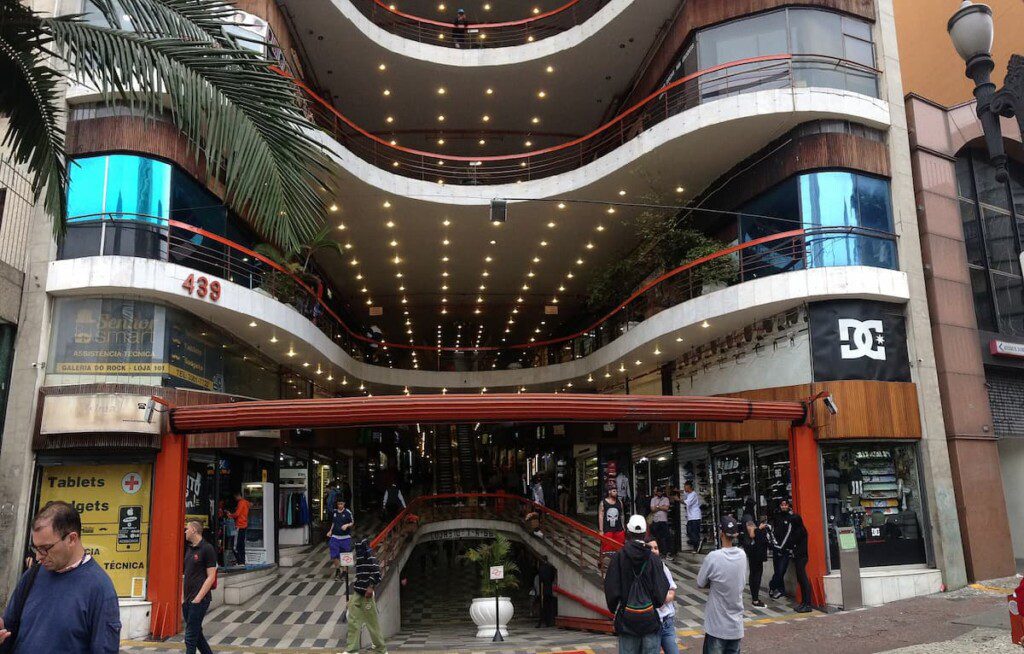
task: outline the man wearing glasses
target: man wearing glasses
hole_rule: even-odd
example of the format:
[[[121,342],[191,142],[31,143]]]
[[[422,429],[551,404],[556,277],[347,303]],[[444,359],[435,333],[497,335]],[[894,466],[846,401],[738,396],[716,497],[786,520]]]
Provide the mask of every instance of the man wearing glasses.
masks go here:
[[[112,582],[102,568],[85,550],[81,541],[81,519],[77,510],[67,502],[55,501],[46,504],[33,519],[31,539],[36,565],[22,575],[0,622],[0,643],[14,638],[13,651],[17,654],[41,652],[59,652],[63,654],[117,654],[119,647],[121,626],[117,596]]]

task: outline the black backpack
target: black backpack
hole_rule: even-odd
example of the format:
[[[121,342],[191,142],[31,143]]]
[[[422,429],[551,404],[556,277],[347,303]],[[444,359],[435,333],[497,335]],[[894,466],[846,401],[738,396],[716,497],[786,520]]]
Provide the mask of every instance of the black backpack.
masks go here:
[[[647,586],[644,575],[646,569],[650,561],[649,557],[634,578],[625,602],[621,603],[616,613],[614,624],[616,633],[635,636],[645,636],[660,632],[662,626],[662,622],[652,601],[652,592]]]

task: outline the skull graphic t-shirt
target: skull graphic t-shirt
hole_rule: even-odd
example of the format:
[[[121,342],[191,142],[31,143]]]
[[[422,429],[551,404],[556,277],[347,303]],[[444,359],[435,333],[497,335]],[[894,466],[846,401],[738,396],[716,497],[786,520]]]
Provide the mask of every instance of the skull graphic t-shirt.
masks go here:
[[[615,533],[624,531],[624,524],[625,516],[622,502],[619,500],[612,504],[608,504],[607,500],[602,500],[602,509],[604,513],[604,517],[603,521],[605,533]]]

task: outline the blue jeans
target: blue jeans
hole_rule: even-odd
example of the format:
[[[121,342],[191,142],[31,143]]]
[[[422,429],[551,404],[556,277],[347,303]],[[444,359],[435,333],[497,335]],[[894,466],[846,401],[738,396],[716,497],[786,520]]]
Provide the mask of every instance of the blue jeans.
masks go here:
[[[769,584],[769,591],[777,591],[785,595],[785,576],[788,569],[791,558],[790,554],[782,552],[776,551],[773,560],[774,568],[774,572]]]
[[[686,526],[687,540],[693,550],[697,550],[700,541],[701,531],[701,519],[696,519],[694,520],[687,520]]]
[[[211,598],[209,594],[198,604],[188,601],[182,604],[182,611],[185,624],[185,631],[184,638],[186,654],[195,654],[197,650],[202,654],[212,654],[212,651],[202,631],[202,623],[211,603]]]
[[[245,528],[238,528],[237,531],[234,550],[236,559],[236,564],[245,566],[245,544],[247,529]]]
[[[662,624],[662,628],[660,636],[660,644],[664,654],[679,654],[678,642],[678,638],[675,627],[674,620],[674,614],[663,619]]]
[[[722,639],[709,635],[705,635],[703,646],[703,654],[740,654],[740,649],[741,639],[730,640]]]
[[[618,654],[659,654],[661,633],[654,633],[644,636],[637,636],[620,634],[618,637]]]

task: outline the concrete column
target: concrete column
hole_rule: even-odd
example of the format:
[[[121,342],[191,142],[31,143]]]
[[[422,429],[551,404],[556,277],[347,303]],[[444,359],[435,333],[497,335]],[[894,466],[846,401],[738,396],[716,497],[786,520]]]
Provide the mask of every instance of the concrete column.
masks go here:
[[[150,565],[147,589],[147,599],[152,602],[151,615],[151,635],[155,638],[167,638],[181,631],[182,616],[181,609],[184,536],[185,510],[184,497],[188,455],[187,435],[165,432],[161,439],[161,449],[156,458],[153,475],[152,519],[150,529]]]
[[[823,579],[827,571],[827,549],[825,539],[825,513],[823,504],[821,468],[819,446],[813,428],[803,425],[793,425],[790,430],[789,443],[792,494],[795,512],[802,518],[808,533],[808,560],[806,571],[811,583],[812,598],[800,597],[800,602],[820,607],[825,605],[824,583]]]
[[[901,269],[909,276],[910,299],[906,311],[908,347],[912,368],[912,379],[917,385],[923,435],[920,450],[924,471],[923,480],[931,529],[930,540],[937,567],[942,571],[945,585],[950,589],[965,586],[967,579],[954,489],[937,375],[921,253],[907,126],[893,6],[893,0],[877,0],[877,19],[875,34],[878,67],[882,69],[881,96],[888,102],[891,118],[888,146],[892,170],[891,185],[895,230],[899,238],[898,251]]]

